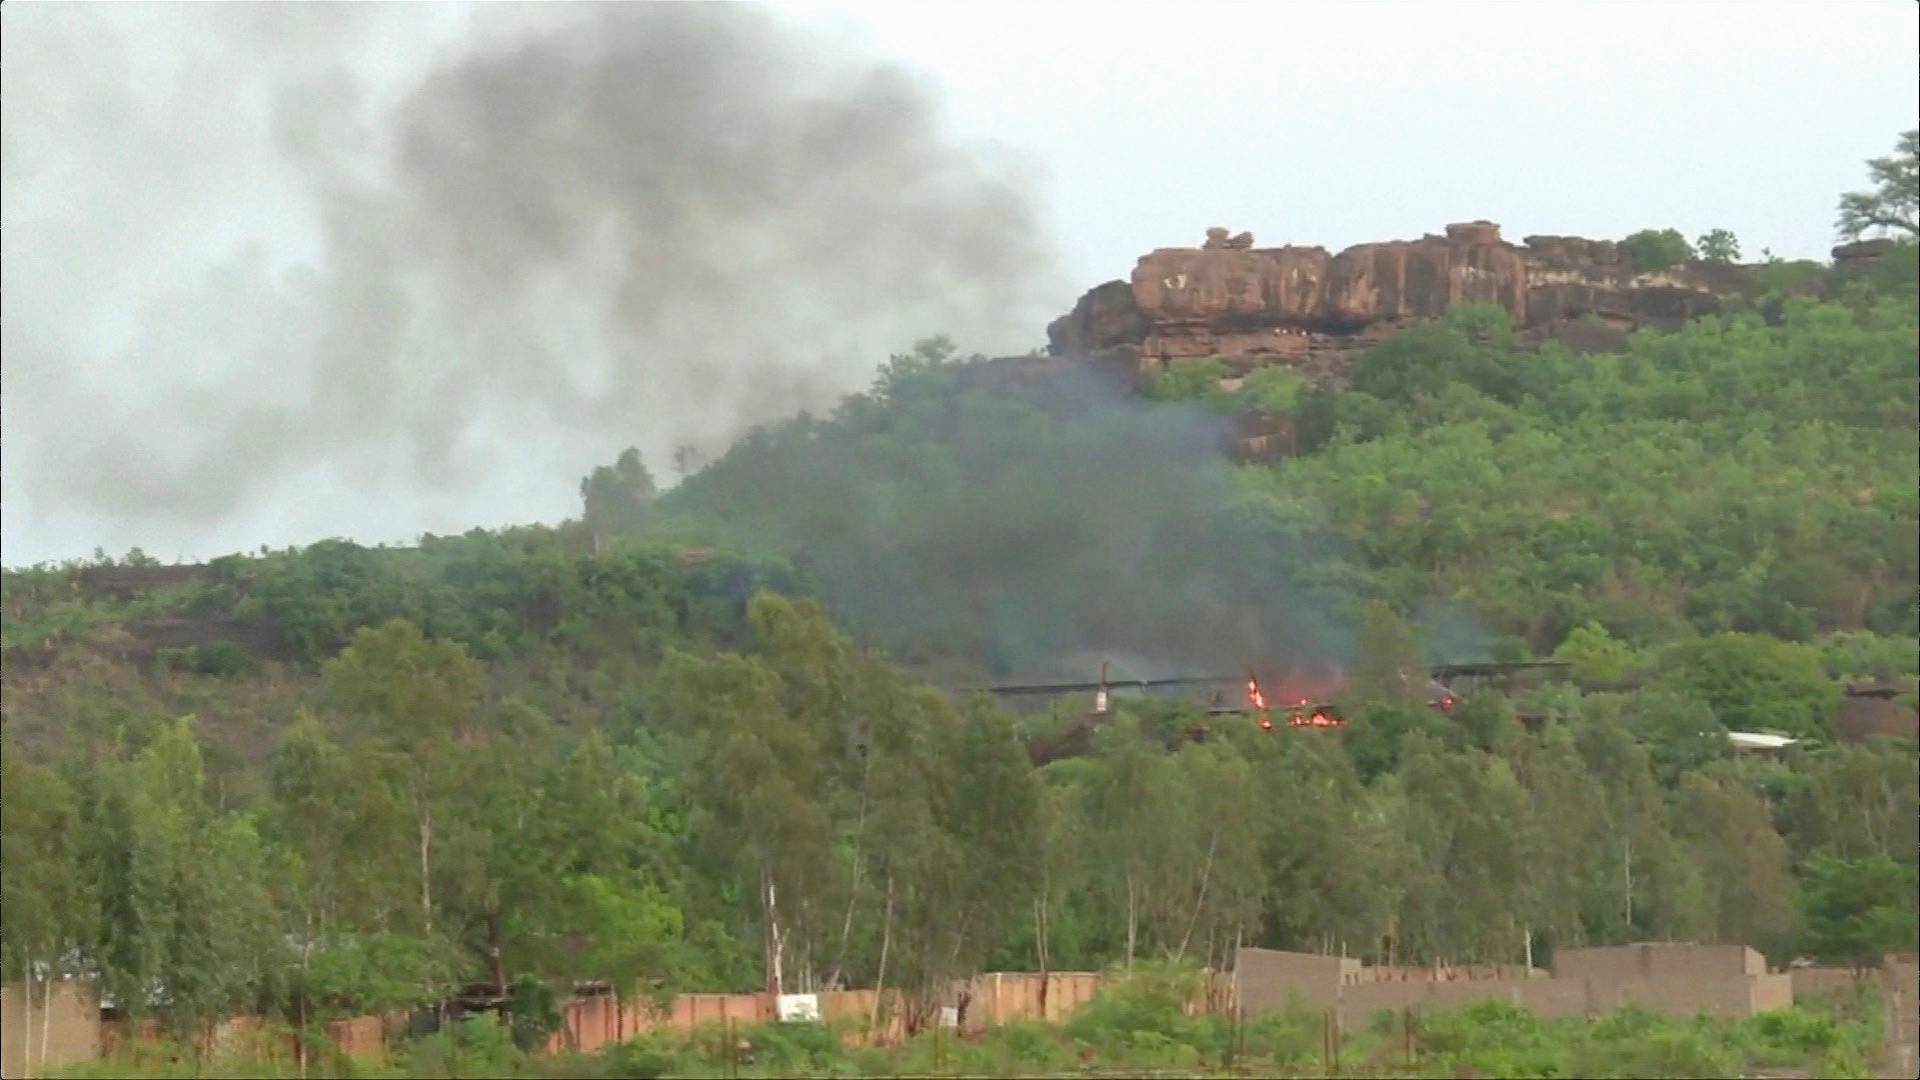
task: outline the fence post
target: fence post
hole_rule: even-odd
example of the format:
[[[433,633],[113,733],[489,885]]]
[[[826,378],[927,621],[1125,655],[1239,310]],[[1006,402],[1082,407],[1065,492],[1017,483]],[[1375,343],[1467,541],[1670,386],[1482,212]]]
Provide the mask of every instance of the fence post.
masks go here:
[[[1412,1005],[1407,1005],[1403,1012],[1403,1028],[1407,1065],[1411,1068],[1417,1064],[1417,1059],[1415,1041],[1415,1015]]]
[[[1338,1006],[1329,1012],[1332,1032],[1333,1062],[1334,1075],[1339,1076],[1341,1069],[1341,1055],[1343,1034],[1342,1025],[1342,1019]]]

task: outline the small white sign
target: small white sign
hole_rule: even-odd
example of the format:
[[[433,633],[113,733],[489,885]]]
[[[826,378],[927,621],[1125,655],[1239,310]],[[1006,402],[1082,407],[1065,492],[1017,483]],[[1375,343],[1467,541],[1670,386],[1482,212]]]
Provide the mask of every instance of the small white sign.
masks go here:
[[[816,1023],[820,1021],[819,1007],[817,994],[782,994],[777,997],[777,1015],[780,1022],[803,1022]]]
[[[944,1006],[940,1008],[939,1026],[949,1028],[957,1028],[958,1022],[958,1007]]]

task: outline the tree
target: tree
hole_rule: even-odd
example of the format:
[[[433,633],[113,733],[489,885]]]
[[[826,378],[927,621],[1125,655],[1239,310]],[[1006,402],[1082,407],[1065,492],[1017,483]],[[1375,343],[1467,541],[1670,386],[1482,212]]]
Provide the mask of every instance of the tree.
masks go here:
[[[1278,947],[1331,952],[1350,942],[1356,949],[1370,946],[1392,930],[1392,916],[1399,899],[1393,869],[1408,851],[1399,827],[1404,818],[1391,812],[1393,801],[1365,788],[1341,747],[1316,737],[1284,740],[1279,746],[1250,750],[1256,790],[1262,793],[1261,855],[1268,870],[1264,884],[1268,902],[1255,938]]]
[[[1636,232],[1618,242],[1618,251],[1636,271],[1644,273],[1668,268],[1685,262],[1693,257],[1694,251],[1679,231],[1670,228],[1661,230],[1647,229]]]
[[[103,919],[96,953],[104,990],[131,1015],[158,1014],[176,1036],[195,1034],[205,1022],[234,1013],[253,1003],[281,965],[282,941],[269,894],[263,847],[247,818],[218,815],[207,801],[204,766],[191,717],[184,717],[162,727],[137,755],[107,764],[90,827]]]
[[[1639,664],[1639,657],[1631,646],[1611,636],[1605,628],[1594,622],[1588,622],[1574,628],[1553,654],[1553,658],[1570,664],[1569,673],[1574,680],[1584,686],[1615,683],[1629,676]]]
[[[1425,658],[1412,628],[1384,602],[1369,601],[1361,606],[1357,657],[1350,680],[1351,690],[1356,699],[1365,702],[1425,704],[1429,679]]]
[[[369,929],[385,925],[392,914],[409,906],[409,865],[414,859],[411,808],[377,768],[369,768],[332,739],[313,715],[303,711],[285,731],[268,764],[268,783],[272,804],[265,821],[278,847],[294,860],[282,889],[290,912],[314,941],[335,932]]]
[[[797,985],[805,986],[810,976],[802,944],[826,938],[827,906],[837,868],[832,856],[832,829],[821,763],[823,749],[814,732],[795,722],[782,705],[782,681],[758,659],[726,653],[709,660],[677,650],[669,652],[659,674],[659,709],[667,731],[683,741],[685,792],[695,817],[689,829],[718,874],[731,881],[732,895],[751,899],[763,938],[766,985],[778,992],[789,990],[787,958],[799,951],[802,965]]]
[[[1609,938],[1620,904],[1618,841],[1613,836],[1608,815],[1595,810],[1606,805],[1605,794],[1588,765],[1577,752],[1567,726],[1555,725],[1540,739],[1523,742],[1512,759],[1515,772],[1528,793],[1533,828],[1527,838],[1522,911],[1527,923],[1523,945],[1532,946],[1537,964],[1540,944],[1575,946]]]
[[[1786,831],[1798,858],[1821,852],[1845,858],[1861,858],[1881,853],[1911,866],[1920,855],[1920,776],[1915,773],[1913,751],[1879,741],[1869,745],[1837,745],[1809,756],[1785,805]]]
[[[1415,739],[1396,778],[1404,796],[1404,822],[1410,838],[1412,860],[1406,865],[1400,919],[1406,943],[1417,955],[1440,960],[1505,961],[1524,947],[1526,896],[1521,886],[1530,827],[1530,801],[1505,761],[1475,752],[1450,752],[1427,738]]]
[[[1894,155],[1867,160],[1870,178],[1876,186],[1871,190],[1844,194],[1840,199],[1837,232],[1842,239],[1855,240],[1870,230],[1877,230],[1883,235],[1889,232],[1900,232],[1912,237],[1920,237],[1920,128],[1901,134]]]
[[[1590,809],[1606,829],[1606,856],[1595,860],[1604,888],[1590,897],[1597,905],[1586,909],[1584,920],[1590,935],[1602,941],[1621,942],[1649,936],[1668,937],[1695,935],[1705,928],[1704,900],[1699,885],[1668,831],[1659,788],[1652,775],[1648,754],[1623,726],[1599,718],[1580,724],[1574,737],[1575,748],[1600,797]]]
[[[1166,898],[1185,858],[1190,854],[1188,808],[1170,760],[1142,737],[1136,716],[1124,712],[1100,736],[1098,762],[1101,767],[1087,795],[1089,820],[1098,823],[1096,833],[1109,901],[1123,914],[1125,931],[1122,961],[1130,968],[1140,950],[1148,917]]]
[[[455,736],[470,723],[480,694],[481,668],[458,643],[430,640],[412,623],[397,618],[376,629],[361,628],[350,645],[324,667],[325,685],[334,703],[359,728],[370,750],[399,766],[416,824],[422,929],[433,931],[432,853],[435,806],[443,800]]]
[[[17,976],[30,1004],[38,982],[41,988],[43,1014],[40,1032],[25,1024],[20,1034],[25,1075],[32,1075],[35,1035],[44,1059],[52,995],[56,983],[71,972],[65,969],[94,933],[94,897],[83,860],[83,834],[77,795],[55,770],[26,760],[19,750],[10,748],[0,758],[0,852],[0,952],[0,977]]]
[[[1858,968],[1876,965],[1885,952],[1913,950],[1915,946],[1916,870],[1878,854],[1851,861],[1823,855],[1810,860],[1803,869],[1798,900],[1804,925],[1803,950],[1809,956]]]
[[[1739,244],[1736,236],[1730,231],[1723,228],[1715,228],[1698,238],[1696,245],[1700,258],[1708,262],[1727,263],[1736,262],[1740,256]]]
[[[1583,713],[1589,720],[1617,722],[1633,733],[1645,748],[1654,771],[1665,787],[1675,785],[1682,774],[1702,768],[1732,753],[1726,729],[1705,700],[1659,685],[1624,694],[1602,694],[1589,696],[1583,703]]]
[[[1450,718],[1476,749],[1501,757],[1510,757],[1524,738],[1525,732],[1510,701],[1498,692],[1488,691],[1474,694],[1462,701],[1452,712]]]
[[[1010,718],[979,696],[962,704],[959,716],[945,721],[941,768],[964,780],[944,785],[948,797],[941,816],[965,868],[957,893],[947,898],[947,911],[959,924],[961,937],[952,950],[958,977],[974,974],[992,948],[1026,913],[1039,881],[1029,870],[1033,856],[1043,843],[1039,784]]]
[[[583,518],[593,538],[595,553],[602,552],[609,536],[636,532],[643,525],[656,489],[653,478],[644,465],[637,449],[629,447],[620,454],[613,466],[600,466],[581,481],[580,490],[584,505]]]
[[[1241,392],[1255,407],[1275,416],[1292,416],[1311,386],[1306,378],[1293,368],[1279,364],[1258,369],[1246,377]]]
[[[1785,843],[1773,828],[1767,808],[1753,794],[1694,773],[1681,777],[1674,809],[1675,833],[1681,837],[1693,862],[1701,869],[1716,940],[1758,946],[1775,953],[1784,942],[1791,918],[1791,888]]]
[[[1734,730],[1774,730],[1798,737],[1826,735],[1840,693],[1825,673],[1820,653],[1813,648],[1746,633],[1729,632],[1707,636],[1670,647],[1661,658],[1660,684],[1707,702],[1720,722]]]

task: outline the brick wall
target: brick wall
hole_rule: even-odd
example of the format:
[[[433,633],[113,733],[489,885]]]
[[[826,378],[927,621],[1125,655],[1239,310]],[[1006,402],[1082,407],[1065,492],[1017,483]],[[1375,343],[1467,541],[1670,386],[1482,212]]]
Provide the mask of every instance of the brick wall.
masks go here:
[[[1588,978],[1610,982],[1707,976],[1766,975],[1765,959],[1752,949],[1738,945],[1711,945],[1660,942],[1607,947],[1563,949],[1555,953],[1553,973],[1556,978]]]
[[[862,1045],[887,1045],[904,1040],[906,1027],[906,1003],[897,990],[886,990],[882,1002],[880,992],[867,989],[826,992],[818,994],[821,1020],[830,1025],[846,1024],[850,1031],[849,1037]]]
[[[1885,1009],[1886,1055],[1884,1076],[1910,1077],[1920,1075],[1920,967],[1913,956],[1887,956],[1880,973],[1881,990]]]
[[[1855,972],[1845,967],[1811,966],[1791,969],[1789,973],[1793,992],[1796,996],[1815,994],[1830,994],[1848,992],[1852,990],[1858,978]]]
[[[550,1036],[547,1047],[548,1053],[557,1053],[569,1048],[585,1053],[592,1053],[611,1043],[621,1041],[623,1017],[619,1000],[611,994],[595,994],[569,999],[561,1006],[561,1026]]]
[[[385,1024],[379,1016],[362,1016],[332,1021],[327,1024],[327,1038],[343,1055],[360,1058],[379,1058],[385,1054]]]
[[[1307,1006],[1326,1007],[1337,1003],[1343,982],[1359,981],[1363,968],[1358,961],[1337,957],[1264,949],[1242,948],[1237,951],[1235,959],[1235,998],[1248,1013],[1285,1008],[1291,998]]]
[[[42,1005],[47,986],[35,984],[30,997],[23,985],[15,984],[0,987],[0,1076],[10,1077],[42,1072],[44,1068],[90,1060],[98,1054],[101,1039],[98,1000],[90,986],[64,980],[52,986],[50,1010]],[[32,1055],[31,1070],[24,1068],[29,1047]]]
[[[1787,1008],[1793,1005],[1795,992],[1792,977],[1786,974],[1763,974],[1749,977],[1751,985],[1750,1013],[1757,1013]]]
[[[1789,975],[1767,975],[1761,955],[1742,946],[1661,943],[1559,951],[1551,978],[1520,967],[1479,966],[1444,969],[1392,967],[1365,968],[1348,959],[1244,948],[1236,956],[1240,1004],[1250,1013],[1284,1008],[1291,997],[1310,1007],[1338,1007],[1344,1024],[1362,1023],[1379,1010],[1452,1009],[1482,1001],[1504,1001],[1548,1017],[1592,1015],[1632,1004],[1675,1015],[1710,1014],[1735,1018],[1792,1004],[1793,980]]]
[[[969,987],[971,999],[967,1012],[967,1029],[976,1030],[1018,1020],[1064,1021],[1072,1011],[1092,998],[1098,990],[1101,980],[1099,974],[1083,972],[1053,972],[1046,975],[1044,1000],[1042,993],[1042,976],[1037,973],[985,973],[975,978]]]

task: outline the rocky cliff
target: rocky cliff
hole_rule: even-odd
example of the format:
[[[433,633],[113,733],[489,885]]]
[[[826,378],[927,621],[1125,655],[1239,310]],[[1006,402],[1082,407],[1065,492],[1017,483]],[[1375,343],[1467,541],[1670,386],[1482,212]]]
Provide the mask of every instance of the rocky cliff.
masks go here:
[[[1612,242],[1536,235],[1517,245],[1502,241],[1498,224],[1478,221],[1447,226],[1445,233],[1416,240],[1357,245],[1333,255],[1321,247],[1254,248],[1252,236],[1213,229],[1203,247],[1159,249],[1139,259],[1130,281],[1098,285],[1048,328],[1051,352],[1070,355],[1102,353],[1131,357],[1146,368],[1211,356],[1239,369],[1270,363],[1310,364],[1317,355],[1358,347],[1462,302],[1498,303],[1524,328],[1557,336],[1617,335],[1643,324],[1672,325],[1719,309],[1721,296],[1740,289],[1746,277],[1741,267],[1697,262],[1653,273],[1636,273]]]

